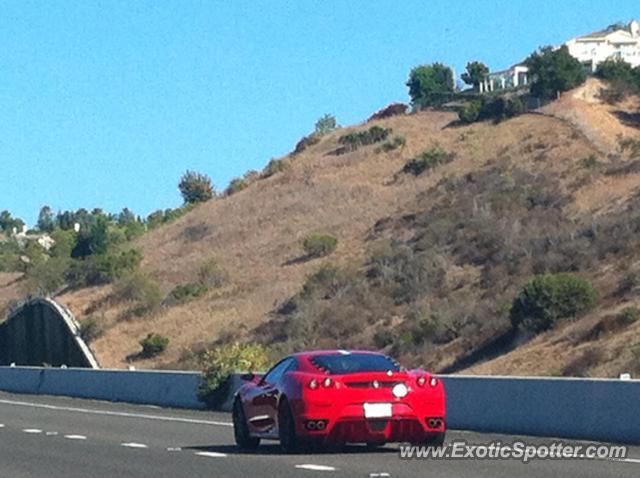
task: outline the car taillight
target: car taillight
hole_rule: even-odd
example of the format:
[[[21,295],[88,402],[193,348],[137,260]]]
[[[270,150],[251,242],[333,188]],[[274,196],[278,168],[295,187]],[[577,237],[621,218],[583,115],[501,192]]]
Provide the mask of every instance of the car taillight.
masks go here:
[[[318,388],[319,385],[317,380],[316,379],[312,379],[309,383],[308,385],[310,389],[314,390]]]
[[[326,388],[328,388],[332,386],[333,385],[333,381],[328,377],[323,380],[323,386]]]
[[[426,383],[426,378],[424,376],[420,376],[419,378],[418,376],[417,382],[418,386],[423,387]]]
[[[435,387],[438,383],[438,382],[437,378],[433,377],[432,377],[429,382],[430,386]]]

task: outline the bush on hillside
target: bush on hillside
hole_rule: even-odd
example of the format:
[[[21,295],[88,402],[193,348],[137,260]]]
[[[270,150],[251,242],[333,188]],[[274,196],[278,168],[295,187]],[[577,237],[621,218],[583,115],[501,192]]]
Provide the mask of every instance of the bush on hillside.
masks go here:
[[[200,282],[195,282],[193,283],[181,284],[172,289],[165,301],[168,305],[172,305],[181,304],[202,296],[208,292],[208,286]]]
[[[439,146],[435,146],[425,151],[418,156],[408,161],[403,168],[403,172],[412,174],[417,176],[428,170],[440,165],[450,162],[454,159],[454,155],[448,152]]]
[[[368,122],[375,120],[379,120],[388,118],[394,116],[402,115],[406,114],[408,109],[408,105],[401,103],[393,103],[378,111],[371,115],[367,121]]]
[[[223,193],[228,196],[243,190],[248,186],[248,182],[242,178],[233,178]]]
[[[163,353],[166,349],[169,343],[169,338],[155,333],[149,333],[146,337],[139,342],[142,348],[140,355],[141,358],[151,358]]]
[[[216,408],[224,402],[228,394],[229,378],[233,373],[244,372],[265,372],[271,362],[268,351],[264,346],[256,344],[243,345],[236,343],[229,345],[223,345],[207,352],[202,356],[203,373],[200,383],[198,393],[199,399],[205,403],[209,408]]]
[[[81,287],[105,284],[131,273],[137,270],[142,260],[142,256],[137,249],[132,249],[116,253],[111,253],[89,256],[83,259],[79,259],[73,260],[67,272],[66,277],[69,284],[74,287]]]
[[[303,240],[303,248],[308,257],[321,257],[329,255],[336,249],[338,241],[336,237],[328,234],[314,234],[307,237]]]
[[[621,59],[608,59],[598,65],[596,72],[596,76],[607,82],[607,88],[602,90],[600,94],[601,98],[608,103],[614,104],[626,98],[627,96],[640,93],[640,67],[632,68],[630,64]]]
[[[541,332],[554,326],[558,321],[578,317],[590,311],[595,307],[597,300],[597,293],[591,283],[585,279],[569,274],[564,273],[550,274],[537,275],[527,283],[513,302],[510,314],[511,322],[514,327],[522,327],[533,332]]]
[[[458,112],[459,120],[463,123],[467,124],[483,120],[491,119],[498,122],[508,119],[523,113],[525,111],[525,107],[521,99],[517,97],[513,97],[497,96],[498,97],[480,99],[471,101],[464,105],[462,109]]]
[[[79,333],[84,342],[88,344],[96,340],[101,337],[104,333],[104,327],[101,320],[95,317],[89,317],[80,323],[80,328]]]
[[[403,148],[406,143],[406,138],[401,135],[396,135],[390,140],[383,143],[380,147],[376,149],[375,153],[384,152],[389,152],[399,148]]]
[[[276,174],[284,171],[288,168],[288,164],[282,159],[271,159],[267,165],[263,170],[261,174],[261,178],[265,179],[270,177]]]
[[[302,153],[303,151],[312,146],[319,143],[321,139],[320,135],[313,133],[312,134],[305,136],[299,140],[294,149],[293,153],[294,155]]]
[[[210,177],[204,174],[188,170],[183,175],[178,186],[184,200],[185,204],[191,204],[208,201],[214,196],[214,190],[211,179]]]
[[[462,123],[469,124],[475,122],[479,120],[483,104],[482,100],[474,100],[466,103],[458,113],[459,119]]]
[[[136,272],[123,277],[114,284],[112,296],[115,300],[135,303],[135,306],[129,310],[130,315],[140,316],[157,309],[162,304],[163,294],[161,289],[157,282],[144,273]]]
[[[364,131],[354,132],[346,134],[340,137],[337,141],[343,146],[337,153],[346,153],[355,151],[361,147],[384,141],[388,138],[392,131],[392,128],[383,128],[376,125]]]

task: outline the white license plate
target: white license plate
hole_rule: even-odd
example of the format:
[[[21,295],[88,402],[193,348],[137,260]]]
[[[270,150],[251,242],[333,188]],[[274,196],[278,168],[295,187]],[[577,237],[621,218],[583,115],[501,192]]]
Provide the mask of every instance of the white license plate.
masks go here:
[[[365,418],[387,418],[392,416],[392,403],[364,403],[363,405]]]

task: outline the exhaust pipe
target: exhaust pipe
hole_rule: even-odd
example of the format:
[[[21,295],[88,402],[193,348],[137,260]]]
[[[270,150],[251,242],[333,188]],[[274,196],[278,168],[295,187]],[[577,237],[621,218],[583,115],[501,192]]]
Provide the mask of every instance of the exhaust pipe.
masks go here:
[[[307,422],[307,429],[311,430],[315,430],[316,428],[316,422],[312,420]]]
[[[316,429],[320,431],[325,429],[326,425],[326,424],[323,420],[319,420],[316,425]]]

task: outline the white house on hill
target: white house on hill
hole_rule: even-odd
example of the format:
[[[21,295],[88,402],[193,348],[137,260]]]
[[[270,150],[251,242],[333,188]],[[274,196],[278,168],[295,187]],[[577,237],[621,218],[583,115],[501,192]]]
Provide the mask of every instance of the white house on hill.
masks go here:
[[[640,23],[634,19],[627,25],[616,25],[604,30],[572,39],[565,43],[569,50],[570,54],[595,71],[597,65],[610,58],[619,58],[634,66],[640,66]]]
[[[564,43],[571,54],[593,72],[599,64],[608,59],[613,58],[622,59],[634,67],[640,66],[640,22],[633,20],[628,25],[614,25],[604,30],[574,38]],[[528,68],[521,63],[502,71],[490,73],[484,82],[480,84],[480,92],[493,91],[500,88],[514,88],[526,84]]]

